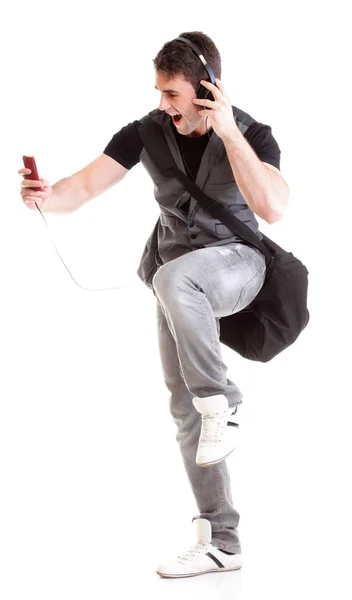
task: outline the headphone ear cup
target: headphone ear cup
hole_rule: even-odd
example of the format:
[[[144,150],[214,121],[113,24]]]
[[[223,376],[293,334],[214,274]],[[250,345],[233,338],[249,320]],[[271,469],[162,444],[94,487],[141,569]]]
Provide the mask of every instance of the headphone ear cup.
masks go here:
[[[213,101],[215,100],[213,94],[206,88],[202,85],[200,84],[198,88],[197,94],[197,98],[200,99],[207,99]],[[209,81],[211,83],[209,79],[206,81]]]

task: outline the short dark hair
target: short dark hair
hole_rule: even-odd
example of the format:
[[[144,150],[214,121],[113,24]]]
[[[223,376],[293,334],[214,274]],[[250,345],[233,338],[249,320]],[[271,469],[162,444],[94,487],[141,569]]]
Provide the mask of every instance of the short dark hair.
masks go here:
[[[167,77],[171,78],[183,75],[185,80],[192,84],[196,92],[201,79],[208,79],[208,75],[201,61],[193,50],[187,44],[180,41],[173,40],[166,42],[153,60],[156,71],[162,71]],[[215,44],[206,34],[197,31],[181,33],[178,37],[183,37],[189,40],[197,46],[212,69],[216,78],[221,79],[221,59],[220,54]]]

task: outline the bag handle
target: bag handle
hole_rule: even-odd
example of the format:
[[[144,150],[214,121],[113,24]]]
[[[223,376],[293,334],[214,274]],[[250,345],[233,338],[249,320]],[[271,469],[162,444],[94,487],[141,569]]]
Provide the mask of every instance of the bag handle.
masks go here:
[[[264,244],[259,239],[257,235],[246,225],[219,203],[208,196],[178,168],[173,158],[162,129],[151,117],[146,116],[140,124],[139,129],[139,133],[146,149],[162,175],[168,178],[175,177],[181,181],[186,189],[190,192],[204,210],[205,210],[250,244],[253,245],[265,255],[267,261],[267,265],[273,260],[273,256]]]

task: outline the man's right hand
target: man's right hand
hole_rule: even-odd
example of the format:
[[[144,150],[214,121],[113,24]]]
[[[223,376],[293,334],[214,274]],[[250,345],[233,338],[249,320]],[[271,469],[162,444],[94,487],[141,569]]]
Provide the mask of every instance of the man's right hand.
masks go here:
[[[22,199],[26,206],[31,209],[36,209],[35,201],[40,209],[44,204],[53,195],[53,191],[48,180],[44,179],[36,180],[25,179],[25,175],[31,174],[31,170],[26,168],[22,168],[17,172],[24,177],[21,183],[21,193]],[[27,189],[31,187],[44,187],[43,191],[38,191]]]

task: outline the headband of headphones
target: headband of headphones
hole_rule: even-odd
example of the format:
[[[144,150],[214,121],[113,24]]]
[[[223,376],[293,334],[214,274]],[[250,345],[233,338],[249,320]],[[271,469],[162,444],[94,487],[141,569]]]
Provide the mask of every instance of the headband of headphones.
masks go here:
[[[189,46],[193,50],[201,61],[203,65],[209,76],[205,81],[208,81],[214,85],[216,85],[215,77],[213,69],[208,64],[203,55],[197,46],[185,38],[179,37],[181,38],[175,38],[174,42],[175,41],[183,42]],[[201,99],[208,98],[208,100],[215,100],[213,94],[206,88],[200,84],[197,93],[197,98]]]
[[[216,81],[214,73],[211,67],[209,66],[204,57],[200,51],[197,47],[197,46],[187,39],[182,37],[178,37],[173,41],[180,41],[186,43],[197,55],[201,61],[209,76],[209,80],[212,84],[216,85]]]

